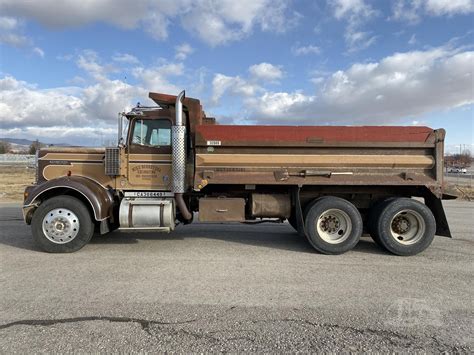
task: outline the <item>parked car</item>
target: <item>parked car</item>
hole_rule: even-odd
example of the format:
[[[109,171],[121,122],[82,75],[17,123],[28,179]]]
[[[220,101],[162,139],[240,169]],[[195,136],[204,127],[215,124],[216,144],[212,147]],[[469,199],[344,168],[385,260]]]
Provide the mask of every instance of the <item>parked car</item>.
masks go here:
[[[466,168],[456,167],[449,167],[448,169],[448,173],[460,173],[465,174],[467,173],[467,169]]]

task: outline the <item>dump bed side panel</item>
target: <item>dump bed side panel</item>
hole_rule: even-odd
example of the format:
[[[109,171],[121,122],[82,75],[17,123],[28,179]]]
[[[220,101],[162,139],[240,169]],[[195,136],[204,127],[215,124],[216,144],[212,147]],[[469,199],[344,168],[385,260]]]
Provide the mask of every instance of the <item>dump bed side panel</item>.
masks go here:
[[[196,152],[194,188],[198,190],[209,184],[274,184],[331,185],[422,185],[435,189],[442,184],[442,148],[444,137],[444,130],[434,130],[428,127],[385,127],[309,126],[209,126],[201,125],[196,128]]]

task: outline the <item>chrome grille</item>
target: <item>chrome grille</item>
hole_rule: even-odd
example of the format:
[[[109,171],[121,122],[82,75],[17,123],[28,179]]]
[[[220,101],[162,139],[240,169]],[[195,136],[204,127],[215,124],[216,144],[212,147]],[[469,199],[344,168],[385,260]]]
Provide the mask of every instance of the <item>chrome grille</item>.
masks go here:
[[[105,175],[110,176],[116,176],[120,175],[120,148],[116,147],[107,147],[105,150]]]

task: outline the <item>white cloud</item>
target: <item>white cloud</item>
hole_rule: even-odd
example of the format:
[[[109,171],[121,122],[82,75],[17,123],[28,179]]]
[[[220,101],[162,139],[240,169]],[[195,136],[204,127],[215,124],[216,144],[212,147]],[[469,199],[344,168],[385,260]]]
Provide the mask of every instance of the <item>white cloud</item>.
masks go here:
[[[426,0],[426,10],[430,13],[438,16],[445,15],[468,14],[474,12],[474,2],[471,0]]]
[[[74,124],[83,124],[87,121],[83,110],[85,105],[82,100],[75,96],[75,88],[62,88],[58,90],[42,90],[33,85],[18,80],[10,76],[0,79],[0,89],[2,96],[0,111],[0,119],[3,128],[10,128],[28,126],[33,124],[40,127],[46,127],[55,125],[67,124],[67,122],[74,122]]]
[[[15,47],[23,47],[27,46],[31,44],[31,40],[27,37],[22,34],[23,23],[16,18],[4,16],[0,16],[0,44],[4,44],[9,45]]]
[[[258,99],[253,101],[255,106],[257,117],[276,118],[280,118],[285,117],[285,119],[291,119],[290,117],[294,111],[305,112],[309,105],[315,101],[315,96],[307,96],[300,92],[287,93],[285,92],[278,92],[274,93],[268,92]]]
[[[247,97],[253,97],[263,89],[259,86],[243,79],[238,76],[228,76],[221,74],[216,74],[213,79],[212,84],[212,97],[211,99],[213,104],[218,104],[220,100],[227,91],[232,95]]]
[[[210,45],[215,46],[246,37],[256,28],[271,32],[284,32],[297,24],[300,15],[288,8],[289,2],[285,0],[241,0],[237,2],[232,0],[202,0],[198,1],[180,0],[163,0],[159,1],[141,0],[130,1],[126,0],[92,0],[84,4],[75,0],[65,0],[59,2],[55,0],[32,1],[26,0],[1,0],[0,5],[0,12],[10,16],[22,17],[35,20],[48,27],[75,27],[96,22],[103,22],[126,29],[141,28],[157,40],[162,40],[168,37],[169,26],[180,24],[188,31]]]
[[[470,0],[397,0],[393,5],[391,19],[406,22],[410,24],[417,24],[424,15],[435,16],[443,16],[464,15],[469,14],[474,12],[474,1]]]
[[[0,79],[0,90],[2,94],[2,100],[0,104],[0,120],[2,124],[2,135],[51,138],[56,142],[65,137],[69,137],[75,140],[76,144],[98,143],[93,141],[93,131],[103,131],[109,129],[115,125],[117,112],[122,111],[126,106],[130,107],[134,99],[145,96],[146,92],[142,88],[131,86],[121,81],[105,79],[92,85],[83,88],[77,87],[60,87],[49,89],[40,89],[33,85],[9,76]],[[82,135],[85,131],[88,135]]]
[[[393,3],[392,10],[392,14],[391,19],[406,22],[410,24],[417,24],[420,20],[419,10],[423,2],[419,1],[402,0],[398,0]]]
[[[83,50],[77,57],[76,61],[76,65],[81,69],[91,76],[94,80],[98,81],[102,81],[106,79],[108,74],[111,73],[117,72],[117,67],[110,63],[102,64],[98,54],[94,51],[90,50]]]
[[[283,77],[283,72],[281,69],[281,67],[270,64],[271,63],[261,62],[263,63],[253,65],[249,67],[249,72],[252,78],[256,80],[259,80],[271,82],[275,82]]]
[[[315,54],[320,54],[321,50],[318,46],[312,45],[309,45],[305,46],[296,46],[292,48],[292,52],[293,54],[298,56],[302,55]]]
[[[113,139],[108,133],[115,132],[116,117],[117,112],[131,108],[138,101],[146,100],[149,91],[156,91],[172,93],[178,92],[179,88],[169,80],[174,77],[181,77],[184,73],[184,66],[180,63],[165,63],[159,66],[148,68],[138,66],[131,69],[136,82],[134,86],[123,81],[110,78],[115,69],[110,63],[104,63],[95,51],[86,50],[79,53],[75,59],[76,65],[87,74],[88,80],[79,77],[71,79],[82,86],[58,87],[47,89],[41,89],[34,85],[7,75],[0,79],[0,120],[2,128],[2,135],[9,135],[17,137],[42,137],[57,142],[64,137],[69,138],[76,144],[100,144],[94,137]],[[97,129],[96,134],[91,132]]]
[[[457,107],[474,102],[472,90],[474,52],[456,50],[442,47],[424,51],[415,51],[395,54],[385,58],[379,62],[364,64],[355,64],[345,71],[337,71],[318,84],[319,90],[313,94],[309,95],[298,92],[268,92],[251,100],[253,113],[250,118],[283,123],[292,123],[293,118],[312,124],[322,123],[367,124],[385,124],[399,121],[404,118],[418,116],[429,112]]]
[[[288,1],[282,0],[239,0],[241,1],[227,0],[216,1],[208,0],[203,0],[198,2],[193,2],[194,5],[183,11],[182,23],[185,29],[194,34],[212,46],[224,44],[230,41],[239,40],[249,35],[255,28],[259,28],[263,31],[282,33],[296,25],[301,16],[288,8]]]
[[[13,46],[14,47],[23,47],[29,45],[31,42],[29,38],[25,36],[19,34],[8,32],[2,32],[4,33],[0,33],[0,44],[4,44]]]
[[[408,42],[409,45],[415,45],[417,42],[416,35],[414,34],[413,33]]]
[[[348,30],[345,35],[346,41],[349,47],[349,52],[352,52],[365,49],[369,47],[375,43],[378,37],[371,35],[371,32],[358,31],[352,30]]]
[[[375,15],[375,10],[363,0],[331,0],[331,4],[334,9],[334,14],[337,19],[347,19],[352,22],[359,22],[364,21],[369,18]]]
[[[0,11],[5,14],[18,17],[31,18],[49,27],[74,27],[98,21],[103,21],[126,28],[132,28],[136,25],[137,19],[133,14],[145,12],[147,8],[145,0],[138,0],[133,2],[122,0],[94,0],[84,3],[73,0],[65,0],[61,1],[51,0],[36,1],[22,0],[2,0],[0,3]]]
[[[137,57],[128,53],[116,53],[112,58],[112,60],[119,63],[130,64],[139,64],[140,62]]]
[[[9,31],[17,29],[19,26],[19,22],[16,18],[3,16],[0,16],[0,30],[5,31]]]
[[[93,127],[97,124],[115,122],[116,113],[120,111],[126,106],[130,104],[132,99],[147,94],[141,87],[134,87],[118,80],[104,79],[92,85],[83,88],[77,87],[59,87],[51,89],[39,89],[34,85],[15,79],[9,75],[0,80],[0,88],[2,96],[0,119],[4,128],[17,128],[33,126],[42,127],[64,126]]]
[[[371,20],[379,14],[375,9],[364,0],[330,0],[330,5],[332,6],[334,17],[339,20],[347,21],[347,23],[344,37],[350,53],[358,50],[364,49],[375,43],[377,37],[368,31],[361,31],[360,28],[366,23]]]
[[[212,88],[211,103],[214,105],[218,105],[222,97],[228,92],[231,96],[243,97],[245,100],[254,98],[258,94],[264,92],[263,84],[268,84],[277,83],[279,79],[283,78],[284,74],[281,67],[270,64],[270,63],[263,62],[249,67],[249,78],[243,78],[239,76],[229,76],[219,73],[214,75],[212,83]]]
[[[147,91],[137,86],[132,86],[120,80],[116,80],[104,79],[97,83],[81,90],[80,97],[84,105],[83,110],[89,120],[89,127],[94,119],[99,120],[105,123],[115,123],[116,115],[126,107],[130,108],[134,98],[146,97]]]
[[[182,61],[184,61],[187,57],[189,55],[193,53],[194,51],[194,49],[187,43],[182,43],[182,44],[175,46],[175,59]]]
[[[177,93],[183,89],[177,86],[177,85],[170,82],[169,78],[183,75],[184,71],[184,67],[182,63],[174,64],[176,63],[169,63],[156,67],[147,68],[143,67],[135,67],[132,71],[133,76],[141,82],[142,87],[146,89],[145,91],[153,91],[167,93]]]
[[[34,47],[33,49],[33,53],[34,53],[42,58],[44,58],[45,54],[43,50],[42,49],[38,47]]]

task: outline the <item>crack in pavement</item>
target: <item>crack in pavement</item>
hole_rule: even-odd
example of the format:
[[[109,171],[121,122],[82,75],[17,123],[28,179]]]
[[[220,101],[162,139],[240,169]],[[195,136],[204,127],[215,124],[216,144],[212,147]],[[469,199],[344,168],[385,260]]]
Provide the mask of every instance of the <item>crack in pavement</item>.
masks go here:
[[[202,319],[197,318],[173,322],[169,322],[129,317],[97,316],[87,316],[85,317],[80,317],[56,319],[30,319],[20,320],[0,325],[1,330],[21,325],[34,326],[50,326],[58,324],[63,324],[92,321],[108,321],[114,323],[136,323],[140,325],[143,331],[153,337],[157,336],[151,327],[154,326],[180,325],[193,323]],[[261,319],[247,320],[251,323],[286,322],[306,324],[312,327],[316,327],[326,329],[337,329],[363,335],[369,333],[383,338],[389,341],[391,345],[396,346],[403,345],[396,342],[393,338],[397,339],[406,345],[411,346],[422,340],[415,337],[388,330],[367,328],[361,329],[350,326],[336,324],[312,322],[306,319],[283,318],[281,319]],[[209,332],[196,332],[191,330],[181,329],[169,329],[159,328],[164,331],[172,335],[180,334],[191,336],[197,339],[206,339],[216,343],[221,341],[238,340],[246,340],[254,343],[257,336],[257,331],[250,329],[226,329]],[[457,352],[461,349],[467,349],[463,346],[459,347],[444,343],[434,336],[427,336],[426,340],[430,340],[440,349],[446,349],[443,351]],[[225,335],[226,331],[231,333],[229,338],[224,337],[220,339],[219,334]],[[214,319],[221,319],[222,314]],[[226,311],[236,308],[232,307]]]
[[[268,319],[256,320],[252,321],[253,323],[262,322],[286,322],[303,323],[315,327],[334,329],[339,329],[345,331],[351,331],[358,334],[364,334],[365,332],[380,336],[386,337],[390,336],[405,340],[410,340],[410,337],[393,331],[385,330],[379,330],[368,328],[361,329],[350,326],[346,326],[337,324],[323,323],[318,323],[310,321],[305,319],[284,318],[282,319]]]
[[[382,337],[390,342],[390,344],[395,346],[399,345],[390,337],[396,338],[404,342],[406,346],[411,346],[417,343],[418,338],[402,334],[397,332],[388,330],[367,328],[361,329],[350,326],[336,324],[311,322],[311,321],[304,319],[284,318],[281,319],[254,320],[253,323],[262,322],[290,322],[307,324],[313,327],[318,327],[328,329],[339,329],[343,331],[348,331],[363,335],[367,333]],[[464,348],[463,346],[459,347],[448,344],[441,341],[433,335],[429,336],[425,336],[426,340],[432,340],[438,348],[446,348],[450,349],[449,352],[458,353],[460,348]]]
[[[129,317],[99,316],[86,316],[84,317],[76,317],[56,319],[28,319],[20,320],[0,325],[0,330],[19,325],[38,326],[49,326],[57,324],[62,324],[91,321],[106,321],[120,323],[138,323],[144,331],[151,335],[150,330],[150,326],[155,325],[176,325],[192,323],[201,319],[197,318],[182,321],[172,322],[168,322]],[[219,319],[227,312],[237,308],[233,306],[216,316],[215,319]]]
[[[199,319],[193,319],[175,322],[167,322],[127,317],[98,316],[90,316],[86,317],[81,317],[57,319],[31,319],[15,321],[7,324],[0,325],[0,330],[20,325],[37,326],[49,326],[57,324],[62,324],[92,321],[106,321],[118,323],[138,323],[144,331],[151,335],[150,330],[150,326],[155,325],[177,325],[195,322]]]
[[[188,324],[198,321],[200,318],[174,322],[168,322],[128,317],[96,316],[89,316],[87,317],[80,317],[56,319],[30,319],[20,320],[0,325],[0,330],[6,329],[15,326],[23,325],[32,326],[50,326],[58,324],[63,324],[92,321],[107,321],[115,323],[138,323],[144,331],[151,336],[156,336],[152,332],[151,326],[176,325]],[[190,331],[183,329],[173,329],[172,334],[180,333],[191,336],[197,339],[207,339],[218,343],[222,339],[220,339],[214,335],[226,332],[224,330],[205,333],[201,333]],[[253,341],[254,339],[244,336],[239,337],[233,337],[225,340],[246,340]],[[257,334],[251,330],[237,330],[241,332],[247,331],[255,336]],[[229,308],[229,310],[236,308],[235,306]],[[220,316],[215,318],[220,319]]]

